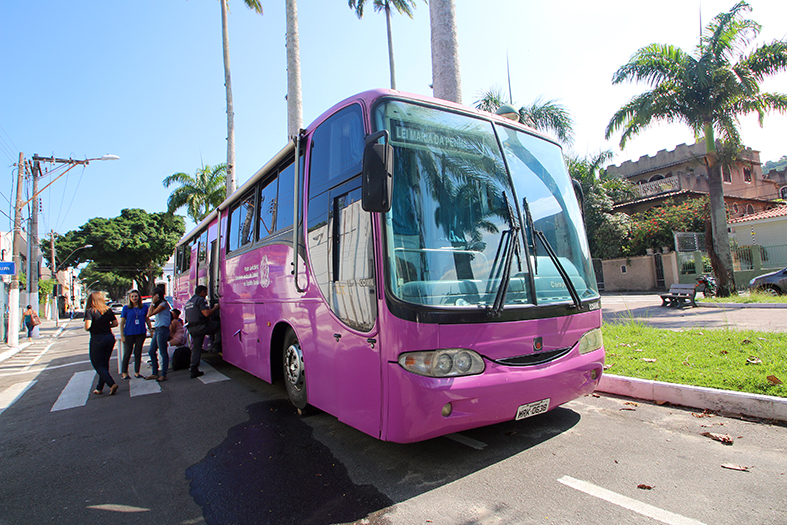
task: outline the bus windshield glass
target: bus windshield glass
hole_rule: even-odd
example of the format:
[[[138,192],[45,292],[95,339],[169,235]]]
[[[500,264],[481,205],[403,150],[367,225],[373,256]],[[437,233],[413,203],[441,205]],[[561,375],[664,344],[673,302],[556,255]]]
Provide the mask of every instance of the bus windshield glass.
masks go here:
[[[391,209],[385,216],[385,233],[390,291],[401,301],[425,306],[491,308],[493,303],[503,301],[501,306],[531,305],[572,300],[565,283],[543,247],[537,246],[529,265],[525,242],[532,243],[533,236],[522,219],[523,196],[527,198],[536,228],[544,233],[582,299],[597,295],[580,213],[558,146],[511,128],[494,126],[491,122],[461,114],[395,100],[387,100],[376,107],[375,128],[388,130],[394,150],[394,189]],[[507,283],[505,295],[497,294],[503,283]],[[512,173],[509,177],[504,154]]]

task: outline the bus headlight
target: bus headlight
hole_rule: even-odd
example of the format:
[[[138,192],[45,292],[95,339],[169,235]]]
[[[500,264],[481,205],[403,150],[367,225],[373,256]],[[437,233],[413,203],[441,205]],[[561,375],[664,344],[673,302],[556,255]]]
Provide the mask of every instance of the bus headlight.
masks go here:
[[[438,378],[463,376],[481,374],[486,368],[482,357],[475,351],[464,349],[440,349],[442,350],[412,352],[404,353],[399,356],[398,362],[405,370],[419,375]]]
[[[601,329],[593,329],[583,335],[579,341],[578,348],[580,354],[585,354],[600,349],[603,345],[603,339]]]

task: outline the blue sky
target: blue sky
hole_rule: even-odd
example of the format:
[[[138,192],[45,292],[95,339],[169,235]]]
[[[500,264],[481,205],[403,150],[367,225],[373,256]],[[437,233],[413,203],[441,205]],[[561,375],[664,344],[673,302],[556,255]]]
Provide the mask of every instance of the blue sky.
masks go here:
[[[164,211],[170,191],[160,182],[168,175],[226,161],[226,122],[219,1],[213,0],[138,0],[134,2],[30,0],[15,2],[5,0],[0,7],[0,169],[6,174],[0,187],[0,210],[11,215],[10,197],[19,153],[86,159],[114,153],[121,160],[91,163],[87,168],[76,167],[43,192],[40,232],[74,230],[93,217],[116,217],[122,208],[139,207],[151,212]],[[696,44],[701,10],[703,23],[734,4],[733,0],[602,1],[456,0],[464,104],[472,104],[483,89],[506,85],[506,55],[508,51],[514,102],[521,105],[539,98],[555,99],[569,109],[575,120],[576,139],[572,150],[581,155],[612,148],[617,163],[693,141],[691,132],[680,125],[651,127],[620,151],[616,139],[606,142],[602,133],[613,112],[644,86],[611,86],[612,73],[638,48],[653,42],[673,43],[690,52]],[[240,0],[230,0],[230,48],[236,131],[236,159],[239,186],[286,144],[285,1],[263,2],[263,16],[248,10]],[[367,7],[364,20],[357,19],[344,0],[300,0],[298,7],[305,125],[337,102],[359,91],[389,85],[384,16]],[[394,15],[393,26],[398,88],[404,91],[430,95],[431,71],[428,6],[419,1],[413,19]],[[743,142],[762,152],[762,162],[787,155],[787,116],[772,113],[761,130],[753,117],[742,120]],[[787,1],[751,0],[751,17],[764,25],[760,42],[787,36]],[[765,90],[787,93],[787,72],[765,83]],[[11,227],[8,218],[0,214],[0,230]]]

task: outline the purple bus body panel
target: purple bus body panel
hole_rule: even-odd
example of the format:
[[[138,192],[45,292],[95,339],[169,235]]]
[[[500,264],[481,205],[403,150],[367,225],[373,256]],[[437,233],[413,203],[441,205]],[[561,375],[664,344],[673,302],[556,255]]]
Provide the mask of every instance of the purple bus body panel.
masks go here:
[[[397,442],[411,442],[503,421],[514,420],[519,405],[550,398],[550,409],[593,391],[602,373],[604,358],[603,349],[580,356],[575,346],[582,334],[601,325],[601,314],[599,310],[565,317],[504,323],[433,326],[390,320],[386,332],[387,380],[386,413],[382,439]],[[429,350],[437,348],[466,348],[475,350],[485,356],[486,371],[479,375],[448,379],[423,377],[405,371],[395,360],[402,351]],[[532,353],[534,336],[544,337],[544,349],[573,348],[568,354],[551,362],[540,365],[515,367],[498,365],[486,358],[510,357]],[[449,402],[453,405],[453,414],[446,418],[441,415],[442,407]],[[591,381],[591,372],[596,370],[596,379]],[[495,332],[492,341],[487,332]]]
[[[292,275],[289,270],[292,257],[292,248],[285,244],[271,244],[225,260],[226,277],[223,284],[222,310],[223,357],[228,362],[266,381],[271,382],[271,352],[281,352],[279,348],[270,348],[272,329],[279,323],[285,323],[294,329],[304,353],[304,362],[307,373],[307,395],[310,404],[336,416],[340,420],[379,439],[381,422],[381,363],[378,345],[373,350],[367,340],[375,333],[363,334],[352,332],[330,312],[317,287],[312,287],[302,296],[296,295]],[[338,342],[333,335],[342,334]]]

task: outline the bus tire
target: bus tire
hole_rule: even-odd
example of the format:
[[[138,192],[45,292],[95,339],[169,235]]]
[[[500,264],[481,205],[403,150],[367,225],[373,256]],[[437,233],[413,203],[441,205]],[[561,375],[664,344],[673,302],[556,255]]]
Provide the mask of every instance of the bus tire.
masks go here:
[[[301,412],[307,405],[306,377],[305,373],[303,355],[298,339],[292,330],[289,330],[284,339],[283,352],[283,363],[284,381],[287,393],[292,404]]]

